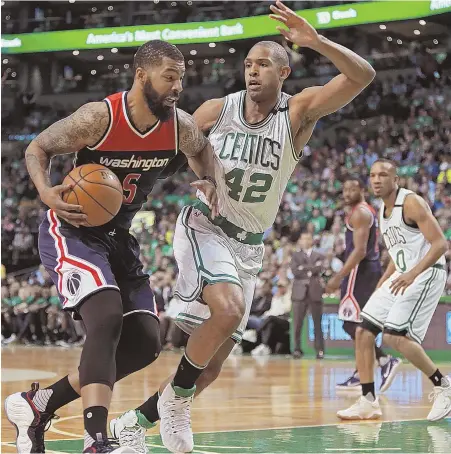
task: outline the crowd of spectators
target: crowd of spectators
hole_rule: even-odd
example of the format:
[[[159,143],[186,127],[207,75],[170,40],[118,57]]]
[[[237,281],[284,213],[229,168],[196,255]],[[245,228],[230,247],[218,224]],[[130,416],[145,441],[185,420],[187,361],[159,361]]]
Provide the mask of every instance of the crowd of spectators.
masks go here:
[[[400,185],[425,197],[451,245],[451,81],[445,71],[439,78],[421,73],[415,78],[400,77],[383,83],[376,82],[366,90],[365,94],[330,118],[331,123],[349,119],[346,128],[337,129],[334,141],[325,137],[320,126],[303,151],[303,157],[289,182],[274,225],[264,236],[265,250],[264,263],[259,277],[252,315],[257,316],[290,311],[290,258],[302,231],[308,231],[313,235],[315,248],[328,258],[322,278],[326,279],[341,268],[344,249],[344,220],[345,210],[341,194],[342,183],[347,176],[356,174],[367,181],[369,166],[380,157],[391,158],[399,164]],[[61,310],[55,290],[41,266],[37,253],[37,229],[45,210],[26,172],[22,149],[2,155],[2,274],[8,272],[2,282],[2,335],[6,342],[53,344],[64,346],[77,345],[84,339],[81,326]],[[181,207],[195,197],[188,183],[194,178],[190,171],[183,171],[168,179],[159,181],[132,227],[142,247],[141,257],[145,270],[150,273],[162,324],[162,339],[167,348],[182,346],[186,337],[173,325],[177,308],[171,295],[178,270],[173,255],[173,239],[176,220]],[[6,125],[17,128],[15,133],[24,135],[36,133],[66,113],[61,109],[40,107],[28,94],[10,115],[15,119]],[[69,157],[58,157],[52,164],[51,183],[58,184],[73,165]],[[379,203],[368,192],[367,199],[376,209]],[[270,350],[277,351],[280,343],[276,340]],[[381,260],[386,265],[387,253],[383,250]],[[451,280],[446,291],[451,294]],[[29,267],[31,271],[17,272]]]

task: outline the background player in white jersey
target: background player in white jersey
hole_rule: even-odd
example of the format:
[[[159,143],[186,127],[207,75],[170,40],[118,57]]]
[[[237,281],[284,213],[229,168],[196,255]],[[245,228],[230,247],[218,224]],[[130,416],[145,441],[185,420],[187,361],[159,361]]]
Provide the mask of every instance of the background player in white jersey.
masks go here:
[[[426,202],[413,192],[399,187],[395,164],[387,159],[374,162],[370,172],[371,187],[375,195],[383,200],[380,211],[380,230],[390,256],[390,262],[375,291],[361,313],[363,320],[356,333],[356,358],[362,386],[362,396],[353,406],[336,414],[342,419],[377,419],[382,415],[378,400],[375,396],[374,383],[374,342],[377,335],[383,330],[385,343],[401,353],[430,379],[435,387],[432,396],[434,403],[427,419],[434,421],[445,417],[451,412],[451,386],[449,377],[444,377],[425,352],[421,345],[440,298],[444,290],[447,276],[444,255],[447,250],[447,243],[440,227]]]
[[[307,22],[278,1],[276,6],[271,6],[272,18],[287,26],[289,30],[278,27],[284,37],[297,45],[313,49],[331,60],[341,73],[324,86],[311,87],[292,97],[281,92],[283,83],[290,73],[288,57],[283,47],[275,42],[260,42],[251,49],[245,60],[246,91],[230,95],[225,98],[207,101],[193,115],[204,132],[210,130],[210,138],[216,157],[216,177],[220,215],[213,220],[202,198],[193,206],[184,208],[179,216],[174,239],[174,251],[179,267],[176,296],[187,303],[179,317],[181,325],[190,335],[185,354],[174,377],[170,377],[150,399],[135,411],[127,413],[111,423],[113,436],[133,441],[134,434],[143,434],[133,426],[144,415],[150,424],[161,418],[160,431],[164,445],[171,451],[189,452],[194,448],[189,414],[192,398],[216,379],[235,342],[239,342],[246,325],[254,292],[257,274],[261,267],[264,250],[262,242],[263,232],[272,226],[285,188],[318,119],[343,107],[361,92],[374,78],[375,72],[371,65],[352,51],[321,36]]]

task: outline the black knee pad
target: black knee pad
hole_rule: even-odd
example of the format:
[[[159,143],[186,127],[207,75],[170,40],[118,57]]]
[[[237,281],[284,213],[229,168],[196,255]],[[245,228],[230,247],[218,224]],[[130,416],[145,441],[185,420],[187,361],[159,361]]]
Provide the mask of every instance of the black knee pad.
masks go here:
[[[161,342],[160,337],[159,322],[156,317],[148,313],[143,312],[141,313],[133,313],[124,317],[122,332],[116,354],[116,379],[117,381],[136,371],[143,369],[157,359],[161,351]]]
[[[355,340],[356,335],[356,331],[357,327],[361,324],[349,321],[344,321],[343,324],[343,328],[346,333],[351,337],[351,339]]]
[[[368,319],[363,318],[363,320],[359,326],[363,329],[364,329],[371,332],[372,333],[377,337],[382,331],[379,327],[367,320]]]
[[[115,362],[116,351],[121,334],[123,318],[123,314],[121,297],[119,291],[108,289],[99,292],[86,299],[80,308],[79,312],[86,328],[86,338],[81,357],[79,369],[80,387],[95,383],[108,385],[112,389],[115,381],[116,373],[116,360]]]

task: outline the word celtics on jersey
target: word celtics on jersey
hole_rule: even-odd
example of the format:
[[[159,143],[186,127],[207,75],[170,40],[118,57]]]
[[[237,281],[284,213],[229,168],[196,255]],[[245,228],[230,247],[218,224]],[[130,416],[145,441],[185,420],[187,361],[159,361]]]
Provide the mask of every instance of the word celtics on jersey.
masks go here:
[[[420,262],[430,249],[430,244],[426,239],[417,226],[408,225],[405,221],[403,213],[403,208],[405,200],[407,196],[414,193],[411,191],[403,188],[399,188],[391,215],[385,218],[385,206],[383,202],[380,209],[380,230],[389,253],[396,266],[397,272],[405,272],[411,270]],[[445,257],[443,256],[438,260],[437,264],[445,266]]]
[[[281,93],[278,102],[266,118],[257,124],[248,124],[244,118],[244,103],[246,92],[242,91],[227,96],[218,120],[211,130],[209,136],[216,158],[216,179],[218,186],[219,207],[221,215],[234,224],[247,231],[257,233],[263,232],[274,223],[283,193],[299,158],[294,146],[288,110],[289,95]]]

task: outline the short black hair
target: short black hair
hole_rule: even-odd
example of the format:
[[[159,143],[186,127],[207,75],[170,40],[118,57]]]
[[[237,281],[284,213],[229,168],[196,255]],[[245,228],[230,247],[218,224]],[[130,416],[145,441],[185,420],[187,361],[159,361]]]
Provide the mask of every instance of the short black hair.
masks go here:
[[[388,164],[392,166],[395,172],[396,175],[398,167],[396,162],[392,160],[385,158],[380,158],[374,162],[372,166],[372,168],[375,164],[379,163],[383,163]]]
[[[272,56],[275,62],[280,66],[289,66],[289,60],[288,55],[286,51],[283,46],[278,43],[274,41],[261,41],[256,44],[253,47],[261,46],[271,50]]]
[[[165,41],[159,40],[153,40],[147,42],[140,46],[134,56],[133,67],[136,72],[137,67],[145,68],[152,66],[157,66],[161,64],[164,57],[172,59],[179,62],[184,62],[184,57],[177,47]]]
[[[365,187],[366,186],[364,181],[360,176],[356,175],[348,175],[343,182],[343,184],[347,182],[348,181],[356,181],[361,189],[364,189]]]

